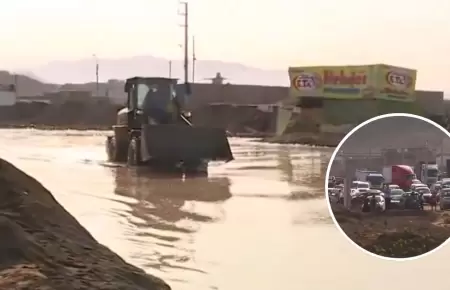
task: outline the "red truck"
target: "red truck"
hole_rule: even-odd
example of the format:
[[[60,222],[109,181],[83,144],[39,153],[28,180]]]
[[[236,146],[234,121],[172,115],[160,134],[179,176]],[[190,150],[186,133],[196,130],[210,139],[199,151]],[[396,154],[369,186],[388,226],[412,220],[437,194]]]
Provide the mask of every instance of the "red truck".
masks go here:
[[[385,180],[385,183],[390,184],[395,184],[404,190],[408,190],[411,188],[412,182],[416,177],[413,169],[411,166],[403,165],[392,165],[383,167],[382,173]]]

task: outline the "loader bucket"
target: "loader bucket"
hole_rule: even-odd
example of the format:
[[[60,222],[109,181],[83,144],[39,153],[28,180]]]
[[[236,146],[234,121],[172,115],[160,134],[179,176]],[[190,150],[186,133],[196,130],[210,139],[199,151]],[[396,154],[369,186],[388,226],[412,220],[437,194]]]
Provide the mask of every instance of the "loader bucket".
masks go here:
[[[171,125],[144,125],[142,129],[142,136],[141,140],[142,148],[142,156],[144,160],[152,158],[156,158],[162,160],[178,161],[197,160],[203,159],[212,160],[229,161],[234,160],[226,134],[225,129],[192,126],[176,124]]]

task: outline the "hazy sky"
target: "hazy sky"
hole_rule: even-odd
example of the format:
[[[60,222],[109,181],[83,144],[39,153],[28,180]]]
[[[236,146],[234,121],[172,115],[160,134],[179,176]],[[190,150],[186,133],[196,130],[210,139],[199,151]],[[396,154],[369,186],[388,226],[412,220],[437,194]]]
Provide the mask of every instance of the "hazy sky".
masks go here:
[[[296,0],[190,0],[191,32],[196,35],[197,58],[239,62],[263,68],[285,69],[289,66],[300,65],[386,63],[419,69],[418,88],[450,90],[450,0],[376,0],[316,0],[312,1]],[[1,45],[0,61],[6,69],[29,68],[53,60],[68,60],[90,57],[94,52],[100,57],[120,57],[138,55],[152,55],[170,58],[182,58],[182,50],[179,46],[182,42],[183,32],[180,26],[183,20],[177,13],[180,2],[173,0],[15,0],[2,2],[0,24],[3,28]]]

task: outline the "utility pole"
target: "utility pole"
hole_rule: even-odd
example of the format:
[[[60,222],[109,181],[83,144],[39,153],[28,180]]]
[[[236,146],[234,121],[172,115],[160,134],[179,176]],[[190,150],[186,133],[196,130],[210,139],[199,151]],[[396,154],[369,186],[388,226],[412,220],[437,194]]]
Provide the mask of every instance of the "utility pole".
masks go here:
[[[189,80],[188,78],[189,66],[188,42],[189,38],[188,29],[188,3],[186,2],[181,2],[181,3],[184,7],[184,11],[179,14],[184,17],[184,25],[181,26],[184,27],[184,74],[185,92],[185,96],[188,96],[189,94],[188,84]]]
[[[429,178],[428,174],[429,154],[429,148],[427,139],[425,142],[426,161],[425,162],[425,183],[427,186],[429,182],[428,181],[428,176]]]
[[[95,60],[95,68],[96,84],[96,97],[99,97],[99,63],[98,58],[96,54],[93,54],[93,56]]]
[[[444,168],[445,164],[444,166],[444,140],[445,142],[444,137],[441,141],[440,148],[441,153],[440,156],[440,164],[441,168]]]
[[[169,78],[172,78],[172,61],[169,61],[169,69],[168,67],[169,71]]]
[[[195,36],[193,36],[192,39],[192,50],[193,48],[192,57],[192,83],[195,83],[195,72],[196,62],[197,58],[196,60],[195,47]]]
[[[349,156],[345,156],[345,152],[343,157],[344,161],[345,170],[344,189],[344,206],[347,210],[351,210],[351,192],[352,180],[352,176],[354,173],[354,171],[351,165],[351,161]]]

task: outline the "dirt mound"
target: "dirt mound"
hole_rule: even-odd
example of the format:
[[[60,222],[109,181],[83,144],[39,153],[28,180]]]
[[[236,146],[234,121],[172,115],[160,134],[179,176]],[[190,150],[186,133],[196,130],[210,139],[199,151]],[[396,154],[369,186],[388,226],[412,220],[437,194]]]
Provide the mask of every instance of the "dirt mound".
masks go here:
[[[22,172],[6,161],[0,159],[0,237],[0,289],[114,289],[159,289],[170,290],[169,286],[160,279],[149,275],[140,269],[128,264],[116,254],[96,241],[54,198],[39,182]]]
[[[373,253],[387,257],[404,258],[418,256],[434,249],[441,245],[447,239],[439,237],[434,237],[428,234],[422,234],[414,233],[408,230],[401,231],[403,232],[388,233],[379,235],[375,241],[371,244],[363,246],[365,249]]]
[[[428,252],[443,244],[450,236],[450,228],[445,221],[447,215],[443,212],[436,212],[428,210],[422,211],[396,210],[388,211],[382,214],[366,213],[347,211],[341,207],[333,206],[334,217],[344,232],[358,245],[372,253],[386,257],[401,258],[405,258],[417,256]]]

